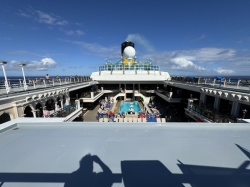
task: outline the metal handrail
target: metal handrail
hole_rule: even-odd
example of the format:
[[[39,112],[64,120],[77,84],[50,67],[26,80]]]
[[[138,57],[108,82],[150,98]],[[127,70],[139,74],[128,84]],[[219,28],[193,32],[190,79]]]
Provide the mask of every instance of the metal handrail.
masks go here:
[[[50,87],[54,87],[64,85],[76,84],[86,82],[92,81],[92,79],[88,76],[70,76],[72,77],[58,78],[53,78],[49,79],[41,78],[36,78],[32,79],[32,78],[25,79],[25,83],[23,79],[9,79],[8,78],[7,83],[10,88],[10,90],[7,94],[3,89],[7,88],[6,87],[5,80],[0,80],[0,95],[2,95],[26,91],[30,91],[32,90]],[[25,89],[25,84],[28,87],[26,88]],[[71,80],[75,79],[74,80],[74,81]]]

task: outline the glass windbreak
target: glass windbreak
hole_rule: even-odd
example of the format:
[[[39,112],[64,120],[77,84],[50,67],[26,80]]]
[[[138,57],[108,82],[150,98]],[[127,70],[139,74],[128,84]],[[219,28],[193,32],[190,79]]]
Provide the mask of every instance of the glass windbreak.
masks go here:
[[[128,70],[135,70],[150,71],[148,70],[153,71],[158,71],[160,70],[159,66],[149,65],[135,65],[131,66],[127,65],[105,65],[103,66],[99,66],[99,71],[109,71],[113,70],[117,71]]]

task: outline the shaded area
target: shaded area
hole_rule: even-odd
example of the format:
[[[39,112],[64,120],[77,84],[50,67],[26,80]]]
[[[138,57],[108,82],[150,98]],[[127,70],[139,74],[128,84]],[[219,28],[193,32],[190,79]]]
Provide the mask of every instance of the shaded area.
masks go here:
[[[111,187],[113,183],[112,178],[112,172],[109,168],[109,167],[104,164],[99,157],[95,155],[93,156],[89,154],[83,157],[80,162],[80,166],[77,170],[70,174],[67,181],[65,183],[64,187],[68,187],[87,186],[107,187]],[[94,162],[98,164],[101,168],[102,172],[97,173],[93,172],[93,166]]]
[[[24,111],[25,116],[23,117],[33,117],[33,115],[31,107],[27,106],[26,107]]]
[[[172,186],[177,187],[184,187],[180,181],[173,177],[174,176],[160,161],[156,160],[147,160],[143,161],[137,160],[139,161],[121,161],[121,166],[123,178],[124,185],[127,187],[151,187],[155,186],[160,187]]]
[[[123,178],[124,187],[150,187],[154,186],[175,187],[184,187],[183,183],[188,183],[193,187],[225,187],[223,186],[232,187],[241,187],[250,186],[250,172],[247,168],[250,164],[249,160],[244,162],[237,168],[231,168],[196,165],[191,165],[185,164],[178,160],[179,164],[176,165],[182,170],[183,174],[174,174],[164,165],[158,160],[139,160],[121,161],[121,168],[122,174],[113,174],[109,167],[97,156],[88,154],[81,159],[77,170],[71,173],[0,173],[0,184],[2,185],[6,182],[24,182],[47,183],[65,183],[64,187],[90,186],[92,187],[101,186],[103,187],[110,186],[114,183],[121,183]],[[96,163],[102,168],[102,172],[97,173],[93,172],[93,164]],[[236,144],[237,147],[245,154],[249,157],[250,155],[248,150]]]
[[[235,144],[246,156],[250,159],[250,151],[249,150],[245,148],[240,146],[241,145]]]
[[[39,103],[37,103],[36,106],[36,117],[42,117],[43,115],[43,108],[41,104]]]
[[[4,123],[11,120],[10,115],[9,114],[4,112],[0,117],[0,124]]]

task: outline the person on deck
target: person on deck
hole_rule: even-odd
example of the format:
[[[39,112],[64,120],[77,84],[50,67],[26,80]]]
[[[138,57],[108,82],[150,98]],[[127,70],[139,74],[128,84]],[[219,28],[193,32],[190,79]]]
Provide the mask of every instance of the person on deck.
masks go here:
[[[110,117],[114,116],[113,115],[112,109],[111,111],[110,109],[109,116]]]
[[[49,74],[46,74],[45,79],[48,80],[50,79]]]

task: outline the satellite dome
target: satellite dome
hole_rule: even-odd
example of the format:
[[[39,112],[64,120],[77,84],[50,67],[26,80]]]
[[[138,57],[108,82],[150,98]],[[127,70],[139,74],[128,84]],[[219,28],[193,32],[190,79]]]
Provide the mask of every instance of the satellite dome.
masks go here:
[[[124,49],[123,53],[125,58],[130,59],[134,58],[136,53],[134,48],[130,46],[128,46]]]

